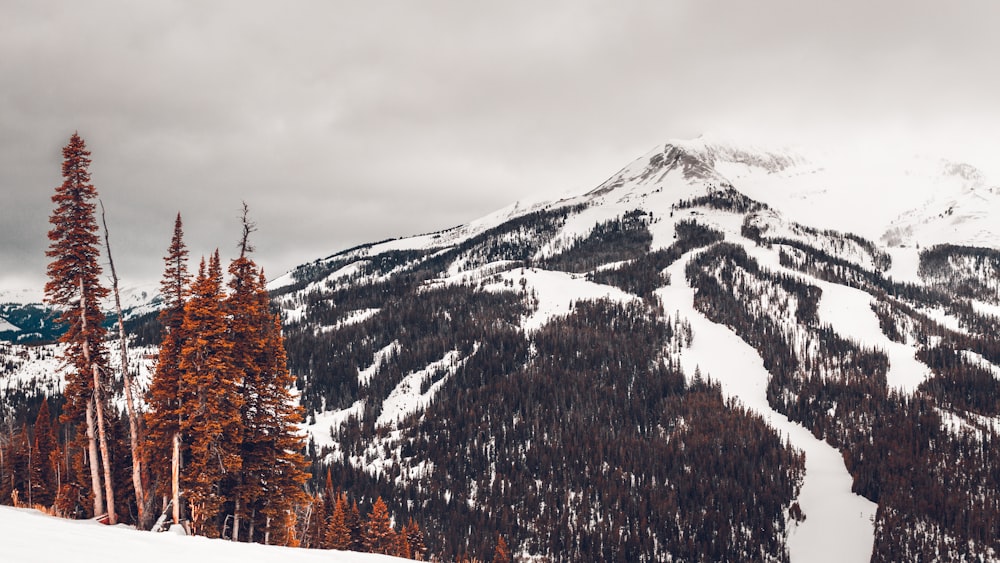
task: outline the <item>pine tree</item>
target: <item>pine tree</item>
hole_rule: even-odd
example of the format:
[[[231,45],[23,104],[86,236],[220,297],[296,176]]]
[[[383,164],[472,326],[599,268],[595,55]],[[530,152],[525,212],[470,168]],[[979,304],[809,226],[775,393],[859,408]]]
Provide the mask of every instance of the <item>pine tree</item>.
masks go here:
[[[2,429],[5,431],[0,432],[0,504],[5,504],[10,502],[11,495],[14,477],[12,465],[14,434],[13,430]]]
[[[294,380],[288,369],[279,317],[270,313],[270,298],[263,273],[247,255],[253,250],[248,237],[255,229],[247,215],[247,207],[244,203],[242,237],[240,243],[240,256],[230,264],[230,295],[226,302],[232,346],[232,360],[236,369],[242,374],[241,393],[245,400],[242,411],[243,440],[241,450],[243,464],[237,489],[237,520],[242,509],[263,516],[265,534],[280,534],[280,530],[289,527],[288,520],[295,506],[307,503],[309,498],[302,487],[309,476],[305,471],[306,463],[301,453],[305,445],[295,426],[302,421],[301,408],[294,405],[291,390]]]
[[[423,533],[416,521],[410,518],[406,527],[404,528],[403,533],[406,535],[410,550],[410,558],[422,561],[427,552]]]
[[[387,508],[382,498],[378,497],[372,509],[365,527],[364,540],[364,547],[367,552],[390,555],[395,552],[396,536],[391,524]]]
[[[359,509],[355,500],[346,514],[346,525],[350,531],[351,539],[351,543],[350,550],[359,552],[365,550],[363,524]]]
[[[496,547],[493,559],[493,563],[511,563],[512,559],[510,551],[502,535],[501,534],[498,538]]]
[[[34,424],[34,454],[37,459],[33,460],[39,467],[38,476],[39,480],[33,493],[33,503],[45,506],[50,506],[54,503],[56,495],[60,487],[59,462],[60,455],[58,442],[51,424],[50,412],[47,396],[42,402]]]
[[[326,519],[323,524],[324,528],[322,544],[322,548],[326,549],[330,549],[329,542],[329,528],[340,492],[334,490],[330,468],[327,467],[323,494],[324,512],[326,515]]]
[[[329,549],[344,550],[350,550],[352,547],[351,529],[348,525],[348,516],[349,510],[346,495],[338,494],[333,511],[329,519],[326,537],[326,546]]]
[[[86,422],[85,430],[89,444],[88,451],[95,514],[107,509],[109,522],[115,524],[114,495],[107,431],[104,418],[106,406],[104,395],[108,373],[106,357],[102,346],[105,334],[104,317],[98,302],[109,293],[100,283],[99,243],[94,200],[98,196],[89,175],[90,154],[82,138],[74,132],[63,152],[62,174],[64,181],[52,198],[56,208],[50,218],[52,228],[49,232],[50,246],[46,254],[53,261],[47,266],[48,281],[45,286],[46,300],[62,310],[59,320],[69,328],[60,340],[67,345],[62,357],[72,368],[66,376],[64,421],[70,423]],[[102,461],[104,469],[104,487],[102,491],[100,469]],[[97,454],[100,439],[101,457]]]
[[[147,394],[148,411],[145,417],[147,431],[144,453],[154,481],[154,493],[165,499],[171,494],[171,463],[174,437],[180,434],[180,364],[181,354],[186,338],[183,328],[184,309],[188,294],[189,275],[187,267],[188,251],[183,240],[183,227],[180,212],[176,217],[173,236],[164,261],[166,266],[160,289],[166,303],[159,316],[163,329],[163,337],[160,345],[158,359],[150,388]],[[173,512],[179,516],[179,505]]]
[[[238,390],[241,376],[232,359],[232,341],[227,337],[228,328],[223,306],[222,273],[217,250],[207,265],[203,259],[191,291],[191,295],[186,305],[182,329],[187,336],[181,351],[180,367],[181,371],[179,416],[180,430],[184,437],[187,455],[181,481],[191,509],[192,523],[196,533],[212,537],[220,536],[222,523],[221,512],[224,503],[230,499],[235,480],[242,466],[240,447],[242,440],[241,410],[244,402]]]
[[[412,554],[412,549],[405,531],[401,531],[395,534],[395,543],[391,554],[397,557],[408,559],[413,559]]]
[[[30,489],[30,463],[31,443],[26,425],[23,425],[19,431],[12,433],[6,461],[8,468],[9,483],[4,488],[5,497],[4,502],[8,501],[15,506],[28,502],[28,493]]]

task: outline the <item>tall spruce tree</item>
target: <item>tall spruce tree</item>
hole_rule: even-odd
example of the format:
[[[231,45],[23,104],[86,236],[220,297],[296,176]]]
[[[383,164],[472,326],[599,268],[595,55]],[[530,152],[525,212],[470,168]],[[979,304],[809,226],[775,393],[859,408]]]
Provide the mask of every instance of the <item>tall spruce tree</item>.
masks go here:
[[[304,470],[306,463],[301,453],[305,445],[295,426],[302,421],[301,409],[293,404],[291,390],[294,380],[288,369],[279,318],[270,312],[270,298],[263,273],[248,255],[253,249],[248,238],[255,229],[250,221],[244,204],[240,255],[230,265],[230,294],[226,304],[230,326],[229,336],[232,342],[232,358],[235,366],[242,374],[241,392],[245,400],[242,411],[243,439],[241,450],[243,463],[237,490],[235,522],[239,523],[242,513],[258,515],[261,520],[252,526],[277,543],[282,543],[282,530],[288,529],[293,506],[310,501],[302,486],[309,476]],[[234,539],[239,535],[237,524]]]
[[[402,531],[406,535],[410,550],[410,558],[417,560],[422,560],[427,551],[424,539],[424,534],[414,519],[410,518],[407,525]]]
[[[292,390],[295,380],[294,376],[289,372],[279,316],[268,312],[270,298],[266,290],[265,276],[261,270],[256,285],[256,294],[262,316],[263,341],[264,347],[260,365],[258,392],[258,408],[255,425],[251,434],[254,438],[252,444],[255,450],[264,454],[256,456],[266,460],[264,471],[256,476],[266,486],[262,488],[264,506],[262,510],[265,516],[287,526],[293,508],[307,497],[303,487],[308,478],[307,463],[303,455],[305,444],[304,439],[297,426],[303,422],[302,409],[293,399]]]
[[[185,308],[183,330],[187,337],[181,351],[180,365],[181,369],[179,419],[187,455],[181,482],[190,505],[192,524],[196,533],[212,537],[220,537],[225,519],[222,515],[223,504],[231,500],[236,480],[242,467],[241,446],[243,435],[241,412],[244,402],[239,387],[242,377],[232,358],[233,344],[227,333],[229,329],[223,303],[222,276],[219,255],[217,250],[207,265],[202,261]]]
[[[165,261],[165,270],[161,285],[161,293],[166,301],[159,317],[163,330],[156,367],[147,397],[149,409],[145,416],[147,432],[143,453],[153,477],[154,493],[163,497],[165,506],[172,491],[171,482],[171,466],[173,443],[176,435],[179,439],[181,414],[179,389],[181,376],[180,363],[181,353],[186,340],[183,328],[184,312],[190,278],[187,267],[188,251],[183,239],[183,227],[181,215],[177,213],[173,235]],[[181,508],[175,505],[173,513],[179,518]]]
[[[336,496],[336,501],[327,525],[326,538],[326,548],[340,550],[349,550],[352,546],[352,542],[351,531],[347,523],[349,509],[346,495],[338,493]]]
[[[81,137],[75,132],[63,152],[62,173],[64,180],[52,197],[55,209],[50,217],[52,228],[47,235],[51,244],[45,255],[52,259],[47,268],[48,280],[45,286],[46,300],[61,310],[60,321],[69,328],[60,340],[65,344],[63,359],[70,368],[67,374],[65,391],[66,403],[63,413],[64,422],[75,424],[86,433],[94,513],[99,514],[107,510],[109,522],[116,522],[113,482],[105,416],[106,403],[105,392],[108,374],[106,355],[103,348],[105,333],[103,325],[105,317],[98,304],[109,292],[100,282],[98,227],[95,218],[96,189],[90,182],[90,153]],[[100,469],[104,466],[104,486],[102,491]],[[99,439],[101,454],[97,454]]]
[[[395,553],[396,541],[396,534],[392,527],[387,507],[381,497],[378,497],[372,509],[365,527],[364,536],[364,543],[366,551],[373,553],[391,555]]]

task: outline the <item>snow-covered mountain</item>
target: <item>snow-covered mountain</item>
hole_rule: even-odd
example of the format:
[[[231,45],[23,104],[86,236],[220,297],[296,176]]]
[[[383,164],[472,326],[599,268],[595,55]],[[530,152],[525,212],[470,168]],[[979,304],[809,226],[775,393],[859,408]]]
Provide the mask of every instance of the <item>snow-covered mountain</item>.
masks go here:
[[[805,561],[994,560],[1000,556],[1000,446],[1000,316],[1000,239],[986,227],[997,220],[990,180],[971,166],[920,158],[856,157],[746,146],[701,139],[659,145],[600,184],[554,201],[520,203],[447,231],[365,245],[305,264],[270,284],[283,318],[290,366],[297,377],[315,471],[330,466],[333,485],[384,498],[422,517],[432,553],[487,556],[499,533],[522,555],[558,560],[724,560]],[[960,216],[963,235],[946,230]]]
[[[721,397],[763,421],[794,452],[805,452],[805,467],[783,466],[796,484],[769,539],[735,531],[721,553],[770,560],[876,560],[933,549],[939,554],[997,554],[995,538],[974,539],[937,509],[916,509],[901,498],[918,484],[890,484],[895,444],[909,443],[927,454],[909,461],[908,472],[962,471],[934,446],[896,435],[922,417],[931,417],[958,452],[995,440],[999,413],[994,311],[992,253],[939,249],[945,256],[920,255],[914,245],[965,239],[932,239],[917,229],[902,234],[891,249],[875,241],[891,227],[907,224],[907,209],[931,209],[936,201],[965,198],[970,218],[987,181],[973,167],[920,158],[860,160],[834,155],[746,147],[700,139],[668,142],[635,160],[601,185],[557,201],[519,204],[450,231],[356,248],[301,267],[272,285],[287,319],[291,362],[301,379],[310,430],[320,458],[376,479],[388,479],[430,503],[459,504],[495,526],[506,487],[515,487],[547,508],[522,508],[505,532],[520,539],[526,552],[570,559],[593,557],[592,543],[610,542],[641,561],[683,556],[683,537],[708,522],[684,522],[676,536],[653,531],[654,547],[615,541],[591,510],[610,509],[605,490],[588,492],[594,477],[556,486],[558,472],[589,467],[565,440],[576,400],[598,410],[587,393],[563,395],[546,387],[561,362],[575,366],[560,385],[600,385],[609,368],[562,359],[561,340],[576,348],[617,346],[644,350],[639,372],[660,364],[683,374],[689,389],[697,387],[695,374],[712,378]],[[963,486],[996,490],[995,478],[970,470],[962,486],[922,483],[926,494],[962,497],[965,511],[984,511],[997,522],[997,507]],[[614,331],[624,318],[646,318],[645,331],[657,332],[658,322],[675,328],[649,349]],[[528,482],[497,467],[530,462],[533,455],[563,457]],[[516,408],[493,394],[513,394],[521,401],[567,401],[554,421],[515,400]],[[529,445],[503,449],[496,443],[523,423],[534,429],[519,436]],[[506,337],[525,342],[525,354],[494,349],[499,325]],[[630,519],[650,517],[616,496],[626,538]],[[444,445],[475,468],[460,467],[432,452]],[[455,425],[477,427],[478,437],[455,438]],[[623,462],[603,461],[602,475],[624,471]],[[987,234],[973,240],[981,246],[997,247],[1000,238]],[[750,555],[748,545],[773,545],[773,553]],[[596,433],[619,417],[620,413],[586,428]],[[971,288],[959,297],[947,289],[953,282]],[[941,229],[943,218],[927,218],[924,229]],[[807,515],[803,522],[790,517],[792,504]],[[648,498],[652,490],[637,484],[632,494]],[[554,526],[569,535],[557,541],[547,530]],[[646,467],[631,479],[652,479]],[[719,546],[709,540],[696,553]],[[639,456],[654,467],[663,460]],[[995,453],[980,463],[997,464]],[[579,334],[581,322],[594,333]]]
[[[952,180],[944,185],[941,190],[922,204],[902,214],[894,220],[882,237],[882,242],[891,246],[901,246],[905,245],[927,247],[944,244],[997,248],[1000,240],[1000,226],[996,220],[1000,213],[1000,187],[988,184],[980,172],[971,166],[942,162],[942,168],[945,173],[941,178]]]

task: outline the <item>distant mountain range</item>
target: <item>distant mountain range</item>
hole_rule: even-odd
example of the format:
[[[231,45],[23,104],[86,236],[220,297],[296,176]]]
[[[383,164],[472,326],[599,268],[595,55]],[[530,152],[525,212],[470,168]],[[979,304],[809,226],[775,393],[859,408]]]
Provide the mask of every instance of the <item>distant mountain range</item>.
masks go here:
[[[334,485],[391,501],[396,516],[419,515],[433,553],[487,557],[500,533],[521,557],[561,561],[827,561],[996,560],[1000,555],[1000,341],[1000,253],[998,189],[971,165],[931,159],[852,159],[697,139],[664,143],[598,185],[555,201],[517,204],[450,230],[359,246],[300,266],[269,285],[283,318],[290,366],[297,377],[316,478],[329,467]],[[8,363],[11,381],[32,361]]]

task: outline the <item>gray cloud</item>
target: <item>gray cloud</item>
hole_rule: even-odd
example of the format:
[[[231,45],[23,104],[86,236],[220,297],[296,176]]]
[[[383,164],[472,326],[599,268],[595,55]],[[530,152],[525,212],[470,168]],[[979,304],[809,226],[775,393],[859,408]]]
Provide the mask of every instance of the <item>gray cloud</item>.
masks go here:
[[[1000,40],[990,27],[1000,14],[993,3],[963,3],[961,8],[931,2],[510,2],[491,4],[454,1],[334,2],[10,2],[0,4],[0,194],[4,200],[0,237],[0,286],[41,280],[51,192],[59,183],[60,148],[77,129],[93,150],[93,178],[107,206],[118,268],[126,282],[158,280],[175,212],[183,213],[191,252],[234,251],[240,202],[247,201],[258,223],[257,259],[273,276],[297,264],[358,243],[453,226],[532,194],[592,187],[656,143],[706,132],[810,144],[905,142],[985,161],[996,152],[1000,112],[993,98],[1000,81],[993,62]]]

